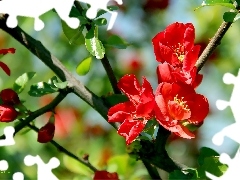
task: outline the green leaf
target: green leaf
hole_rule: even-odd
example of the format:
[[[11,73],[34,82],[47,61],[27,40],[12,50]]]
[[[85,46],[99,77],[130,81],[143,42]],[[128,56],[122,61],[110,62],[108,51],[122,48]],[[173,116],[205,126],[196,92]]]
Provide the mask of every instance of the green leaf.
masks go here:
[[[90,56],[82,60],[79,64],[76,69],[77,74],[82,75],[80,76],[85,75],[89,72],[91,66],[92,58],[92,56]]]
[[[111,11],[115,11],[119,9],[119,7],[115,5],[111,5],[113,6],[107,6],[107,8]]]
[[[57,92],[58,89],[57,88],[55,89],[52,87],[53,86],[45,82],[40,82],[36,84],[31,86],[29,92],[27,93],[31,96],[36,97],[40,97],[44,95],[49,94],[56,92]]]
[[[57,87],[59,89],[65,89],[67,87],[68,83],[67,81],[63,82],[58,82],[54,80],[53,82],[56,88]]]
[[[20,93],[24,90],[25,87],[28,82],[29,81],[35,76],[36,72],[28,72],[26,73],[25,73],[18,77],[15,81],[13,85],[13,90],[17,93],[19,94]]]
[[[66,168],[70,171],[78,174],[85,175],[89,177],[92,176],[93,173],[92,170],[85,165],[81,163],[80,163],[74,159],[66,155],[63,155],[63,163]]]
[[[96,17],[98,17],[106,13],[107,11],[100,9],[102,10],[99,10]]]
[[[205,6],[213,6],[218,5],[230,8],[231,9],[237,10],[236,9],[231,0],[203,0],[203,1],[200,7],[196,8],[197,9],[198,9]]]
[[[64,21],[61,21],[62,25],[62,28],[65,35],[69,41],[69,44],[79,45],[84,44],[84,37],[82,33],[83,27],[84,26],[78,27],[80,28],[74,29],[70,28]]]
[[[102,59],[103,58],[105,53],[105,49],[102,43],[98,38],[98,31],[97,27],[94,27],[93,26],[86,36],[85,42],[86,48],[90,53],[98,59]],[[91,37],[92,35],[92,30],[94,33],[93,34],[95,36]],[[94,32],[93,29],[93,28],[94,28]]]
[[[129,167],[128,161],[129,163],[129,158],[128,154],[123,154],[125,155],[117,155],[110,158],[107,163],[108,169],[106,170],[111,171],[115,171],[119,174],[123,174],[122,175],[126,174],[127,171]],[[114,167],[114,170],[110,169],[113,167]],[[117,166],[117,170],[115,169]]]
[[[219,177],[223,175],[226,171],[228,167],[227,165],[223,164],[219,161],[219,156],[211,156],[213,157],[208,157],[204,159],[204,165],[201,167],[206,171],[214,175]]]
[[[114,106],[114,105],[128,101],[128,99],[126,95],[118,94],[113,94],[106,97],[103,97],[104,102],[110,107]]]
[[[113,35],[109,37],[106,43],[107,46],[111,46],[119,49],[125,49],[131,44],[129,44],[124,40],[120,37],[116,35]]]
[[[99,26],[102,26],[107,24],[107,20],[104,18],[99,18],[95,20],[94,19],[94,23]]]
[[[179,170],[175,170],[169,174],[169,180],[180,180],[187,179],[191,179],[192,174],[191,176],[191,174],[186,174]]]
[[[200,154],[198,158],[198,161],[199,165],[203,165],[204,161],[205,158],[208,157],[215,156],[219,156],[219,153],[218,153],[214,150],[210,148],[206,147],[202,147],[200,150]]]
[[[223,18],[225,22],[234,22],[235,18],[237,14],[238,13],[232,12],[225,12],[223,16]]]

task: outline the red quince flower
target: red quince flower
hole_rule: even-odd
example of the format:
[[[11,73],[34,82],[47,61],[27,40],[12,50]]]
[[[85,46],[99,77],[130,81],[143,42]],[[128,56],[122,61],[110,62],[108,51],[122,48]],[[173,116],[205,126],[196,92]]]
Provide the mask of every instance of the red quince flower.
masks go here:
[[[15,120],[17,118],[18,114],[18,113],[13,106],[7,105],[5,104],[1,104],[3,105],[0,105],[0,121],[3,122],[11,122]]]
[[[185,24],[176,22],[170,25],[163,31],[158,33],[152,40],[154,51],[157,61],[162,62],[166,62],[170,64],[175,67],[180,67],[185,71],[191,71],[195,64],[198,58],[198,55],[200,50],[200,46],[198,45],[194,46],[195,30],[193,24],[189,23]]]
[[[15,53],[15,48],[9,48],[7,49],[0,49],[0,55],[4,55],[8,53],[13,53],[11,54]],[[8,66],[4,63],[0,61],[0,66],[4,71],[6,74],[10,76],[10,70]]]
[[[93,180],[119,180],[118,175],[116,172],[111,173],[104,170],[100,171],[96,171],[94,175]]]
[[[4,104],[12,105],[19,104],[20,102],[18,95],[14,90],[10,89],[5,89],[0,92],[0,97],[2,100]]]
[[[143,81],[142,87],[139,83],[135,75],[125,75],[119,80],[118,85],[119,89],[129,98],[129,101],[122,103],[120,103],[110,108],[108,112],[108,122],[122,122],[118,130],[118,134],[125,137],[127,145],[133,142],[142,131],[146,125],[147,121],[153,117],[153,110],[155,105],[153,91],[151,86],[144,76]]]
[[[193,138],[196,136],[189,131],[186,125],[192,124],[198,126],[202,124],[209,111],[209,105],[207,99],[202,95],[196,93],[193,87],[182,83],[169,83],[163,82],[158,85],[155,98],[156,103],[155,110],[156,119],[163,127],[181,137],[186,138]]]
[[[41,143],[46,143],[52,140],[54,136],[55,128],[55,127],[54,123],[50,122],[48,122],[48,123],[44,125],[44,126],[39,129],[37,141]]]
[[[192,70],[188,72],[183,71],[181,68],[175,67],[165,62],[163,64],[159,64],[157,68],[157,71],[158,83],[165,82],[173,83],[174,82],[180,82],[191,85],[191,86],[195,88],[201,83],[203,76],[202,74],[198,74],[197,72],[197,68],[194,66]]]

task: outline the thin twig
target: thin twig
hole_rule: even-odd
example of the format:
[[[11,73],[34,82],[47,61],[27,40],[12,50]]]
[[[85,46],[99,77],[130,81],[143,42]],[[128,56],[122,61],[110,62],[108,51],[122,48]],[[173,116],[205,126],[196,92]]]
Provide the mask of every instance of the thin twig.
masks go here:
[[[106,72],[110,82],[113,89],[113,92],[116,94],[121,94],[121,92],[118,87],[117,84],[117,80],[113,70],[110,63],[108,59],[105,54],[104,58],[100,60]],[[79,1],[75,1],[74,4],[78,11],[81,13],[83,12],[83,9]],[[86,29],[89,30],[91,29],[91,26],[90,25],[86,25]],[[92,20],[90,18],[89,20],[90,24]]]
[[[90,168],[93,172],[98,171],[89,161],[84,161],[86,160],[81,159],[66,149],[55,141],[53,140],[51,140],[50,143],[54,146],[61,152],[72,158],[81,163],[85,165]],[[28,124],[26,125],[36,132],[40,131],[38,130],[40,129],[35,126]],[[24,122],[23,120],[22,122]]]
[[[6,26],[6,17],[2,14],[0,14],[0,28],[2,29],[9,34],[24,46],[31,52],[35,55],[43,62],[63,81],[67,81],[68,83],[68,88],[72,90],[76,95],[82,99],[98,112],[106,121],[107,117],[108,107],[106,106],[101,98],[97,96],[87,88],[69,72],[63,64],[44,47],[41,42],[36,40],[29,35],[25,32],[19,27],[14,28],[10,28]],[[117,128],[115,124],[110,124],[114,127]]]
[[[116,94],[121,94],[121,91],[119,89],[117,85],[117,80],[114,74],[114,72],[107,57],[105,55],[103,59],[101,59],[101,61],[103,66],[106,72],[112,87],[113,88],[113,92]]]
[[[156,168],[150,164],[150,163],[143,159],[142,160],[142,161],[144,165],[148,171],[148,172],[150,176],[153,180],[162,180]]]
[[[207,46],[204,50],[196,63],[196,67],[198,68],[198,73],[204,65],[208,59],[209,57],[216,48],[219,44],[220,45],[222,39],[227,31],[231,25],[233,23],[227,22],[223,22],[218,30],[215,34],[213,38],[212,38]]]
[[[22,121],[13,128],[15,129],[14,136],[21,130],[31,122],[35,119],[43,114],[48,112],[52,110],[67,96],[67,92],[62,92],[58,94],[54,99],[54,100],[47,105],[33,112],[31,112],[31,113],[26,119],[22,120],[20,120]],[[5,135],[1,135],[3,136],[0,136],[0,139],[5,139]]]

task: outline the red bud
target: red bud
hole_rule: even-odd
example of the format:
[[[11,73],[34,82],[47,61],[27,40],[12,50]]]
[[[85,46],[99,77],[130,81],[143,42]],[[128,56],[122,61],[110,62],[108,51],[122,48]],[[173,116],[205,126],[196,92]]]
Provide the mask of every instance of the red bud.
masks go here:
[[[15,120],[17,118],[18,114],[18,113],[12,106],[3,104],[4,105],[0,105],[0,121],[3,122],[11,122]]]
[[[10,89],[5,89],[0,92],[0,96],[4,104],[12,105],[19,104],[20,102],[18,95],[14,90]]]
[[[55,130],[55,125],[53,123],[49,122],[41,128],[40,129],[38,133],[38,137],[37,141],[41,143],[46,143],[52,140],[54,136]]]
[[[119,180],[118,175],[116,172],[112,173],[108,172],[104,170],[100,171],[96,171],[94,176],[93,180]]]

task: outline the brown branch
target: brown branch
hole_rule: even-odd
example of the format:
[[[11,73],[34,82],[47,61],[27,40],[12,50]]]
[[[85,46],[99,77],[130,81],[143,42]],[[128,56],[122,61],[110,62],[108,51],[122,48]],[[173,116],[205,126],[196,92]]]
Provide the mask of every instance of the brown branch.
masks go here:
[[[63,64],[44,47],[41,42],[36,40],[30,36],[19,27],[14,28],[10,28],[6,26],[6,17],[2,14],[0,14],[0,28],[6,32],[14,38],[40,59],[43,62],[63,81],[68,81],[68,88],[74,93],[82,99],[97,111],[103,118],[107,120],[107,115],[108,109],[101,98],[97,96],[88,89],[78,80],[67,70]],[[112,124],[110,124],[114,126],[116,125]]]
[[[208,59],[209,57],[216,48],[219,44],[220,45],[222,39],[227,31],[230,27],[232,23],[228,22],[223,22],[218,30],[210,41],[206,48],[204,50],[196,63],[196,67],[198,68],[198,73],[204,65]]]

